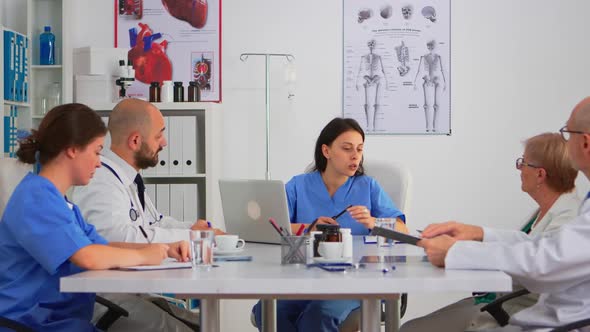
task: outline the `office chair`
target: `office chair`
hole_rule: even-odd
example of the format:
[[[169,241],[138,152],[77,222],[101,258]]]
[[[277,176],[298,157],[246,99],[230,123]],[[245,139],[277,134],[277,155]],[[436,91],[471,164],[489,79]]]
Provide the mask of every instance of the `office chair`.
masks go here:
[[[12,158],[0,158],[0,216],[1,216],[12,193],[16,187],[28,172],[32,171],[32,165],[21,163]]]
[[[17,332],[34,332],[34,330],[20,323],[7,318],[1,317],[0,318],[0,327],[4,328],[8,328],[10,330]]]
[[[32,166],[27,164],[22,163],[15,159],[11,158],[0,158],[0,216],[1,216],[11,195],[15,188],[28,172],[32,171]],[[99,296],[96,296],[96,302],[105,306],[108,310],[95,325],[100,329],[106,331],[120,316],[128,317],[128,312],[119,306]],[[31,329],[7,318],[0,317],[0,327],[6,327],[15,331],[24,332],[32,331]]]
[[[128,317],[128,312],[124,309],[117,305],[101,297],[96,296],[96,302],[101,304],[108,308],[108,310],[99,320],[95,325],[98,329],[103,331],[107,331],[114,322],[121,316]],[[5,328],[17,332],[34,332],[34,330],[18,322],[4,317],[0,317],[0,327]]]
[[[517,291],[507,294],[484,306],[479,310],[482,312],[487,312],[497,321],[500,326],[504,326],[508,324],[510,317],[508,313],[501,306],[506,302],[513,299],[530,293],[527,289],[522,289]],[[566,332],[575,330],[584,327],[590,326],[590,318],[589,318],[567,324],[553,329],[549,332]]]
[[[369,161],[363,163],[365,174],[374,178],[402,212],[407,216],[410,203],[411,181],[411,175],[408,169],[398,164],[381,161]],[[360,327],[360,308],[351,312],[345,320],[340,326],[340,332],[349,332],[358,331]],[[390,306],[398,305],[396,300],[387,300],[382,306],[381,322],[385,320],[387,310],[392,314],[397,314],[397,308],[390,308]],[[400,318],[404,316],[407,306],[407,294],[401,294],[399,312]]]

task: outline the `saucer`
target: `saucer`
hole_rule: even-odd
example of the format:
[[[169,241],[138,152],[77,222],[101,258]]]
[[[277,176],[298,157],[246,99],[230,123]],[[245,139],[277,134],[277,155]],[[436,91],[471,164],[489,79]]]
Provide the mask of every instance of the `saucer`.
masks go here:
[[[352,259],[343,257],[333,259],[329,259],[322,257],[315,257],[314,260],[317,263],[346,263],[350,261]]]
[[[221,250],[217,248],[215,248],[214,247],[213,252],[215,255],[235,255],[240,253],[244,251],[244,248],[238,248],[227,250]]]

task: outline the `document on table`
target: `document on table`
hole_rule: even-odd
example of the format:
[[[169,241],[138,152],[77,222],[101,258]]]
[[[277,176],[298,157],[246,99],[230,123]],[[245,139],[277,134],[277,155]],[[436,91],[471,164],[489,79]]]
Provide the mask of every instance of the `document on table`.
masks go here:
[[[174,269],[191,268],[193,263],[189,262],[179,262],[174,259],[167,258],[159,265],[132,266],[120,268],[121,270],[136,271],[162,270],[167,269]]]

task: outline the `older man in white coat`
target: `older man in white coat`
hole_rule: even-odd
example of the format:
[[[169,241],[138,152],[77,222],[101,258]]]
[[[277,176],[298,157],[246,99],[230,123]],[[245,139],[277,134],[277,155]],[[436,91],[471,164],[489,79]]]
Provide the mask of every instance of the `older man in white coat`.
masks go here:
[[[99,233],[109,241],[132,242],[143,243],[151,241],[156,242],[170,242],[189,239],[189,229],[208,229],[212,227],[204,220],[187,222],[179,221],[167,216],[161,216],[156,209],[145,191],[145,187],[139,171],[156,165],[158,161],[158,154],[167,143],[163,133],[165,129],[163,116],[155,106],[145,101],[134,99],[125,99],[116,105],[110,115],[108,127],[111,139],[111,148],[104,151],[101,157],[102,167],[97,169],[94,178],[87,186],[74,188],[71,198],[79,207],[86,221],[94,225]],[[130,314],[129,319],[118,319],[109,331],[142,330],[188,331],[197,328],[197,316],[185,310],[180,310],[174,306],[168,306],[166,302],[159,299],[153,300],[166,311],[155,308],[155,305],[138,296],[121,294],[104,294],[103,296],[125,308]],[[102,308],[97,306],[94,317],[100,316]]]
[[[418,244],[425,249],[431,264],[449,269],[479,269],[500,270],[507,273],[520,284],[532,292],[541,293],[539,300],[534,306],[523,310],[511,317],[509,325],[493,331],[527,331],[542,330],[590,318],[590,238],[590,202],[587,196],[578,216],[559,230],[542,236],[531,237],[519,231],[500,230],[452,222],[429,225],[422,234],[424,238]],[[590,179],[590,98],[586,98],[575,107],[566,125],[560,131],[567,142],[568,151],[574,167]]]

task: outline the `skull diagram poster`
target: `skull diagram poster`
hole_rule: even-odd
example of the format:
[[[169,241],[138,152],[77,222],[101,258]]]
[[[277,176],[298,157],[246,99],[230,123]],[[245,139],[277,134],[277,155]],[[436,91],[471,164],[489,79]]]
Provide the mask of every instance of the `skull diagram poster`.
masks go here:
[[[221,0],[115,0],[115,46],[129,49],[128,56],[135,70],[135,80],[127,90],[127,96],[147,99],[150,84],[157,81],[161,86],[163,81],[182,82],[185,92],[190,82],[195,82],[201,92],[201,101],[221,101],[221,42],[221,21],[220,12]]]
[[[384,0],[344,0],[343,5],[343,116],[356,119],[368,134],[451,134],[450,68],[450,0],[408,1]]]

